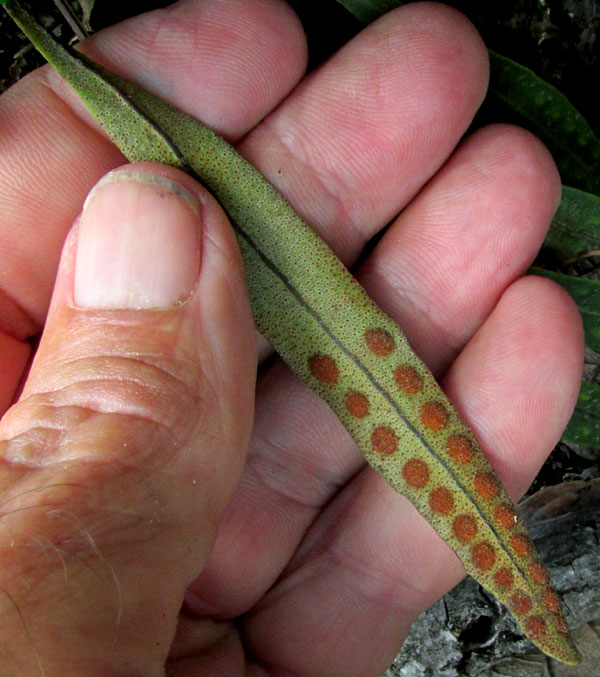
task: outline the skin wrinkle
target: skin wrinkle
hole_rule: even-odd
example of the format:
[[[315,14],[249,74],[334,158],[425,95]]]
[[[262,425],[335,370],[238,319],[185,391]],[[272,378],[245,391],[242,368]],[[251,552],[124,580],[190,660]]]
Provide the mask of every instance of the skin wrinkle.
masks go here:
[[[295,464],[290,467],[289,460],[290,454],[293,461],[294,453],[288,446],[281,445],[258,434],[254,436],[247,457],[247,470],[252,473],[260,485],[284,499],[284,503],[293,503],[304,508],[317,509],[323,507],[331,497],[340,491],[347,482],[347,479],[335,478],[317,466],[312,467],[302,470]],[[303,486],[302,479],[309,481]]]
[[[355,602],[359,605],[364,602],[368,604],[383,604],[387,607],[390,599],[394,600],[395,611],[399,614],[407,615],[413,614],[418,605],[416,601],[420,595],[418,587],[413,589],[402,580],[401,594],[398,594],[398,584],[390,579],[387,571],[377,569],[368,562],[358,557],[352,548],[336,547],[335,543],[330,549],[329,562],[327,568],[331,570],[339,569],[346,572],[346,578],[351,581],[352,591],[360,598]],[[395,566],[402,566],[396,561]]]
[[[1,440],[0,446],[2,462],[11,466],[11,469],[18,468],[28,471],[39,469],[40,464],[28,459],[24,451],[31,447],[38,449],[43,446],[44,450],[50,456],[56,456],[58,448],[62,445],[64,438],[64,430],[58,427],[47,426],[40,424],[29,428],[23,432],[12,436],[9,440]]]
[[[39,333],[40,329],[33,316],[29,314],[23,305],[22,305],[9,293],[0,288],[0,332],[1,332],[19,341],[25,341]]]
[[[61,448],[71,446],[74,440],[68,439],[76,436],[81,430],[81,424],[94,422],[89,420],[104,415],[111,415],[112,411],[103,412],[95,409],[87,409],[89,413],[88,419],[81,421],[78,427],[60,431],[52,425],[52,419],[48,423],[40,421],[33,426],[29,423],[29,427],[21,432],[16,432],[10,439],[2,441],[4,446],[3,457],[5,461],[12,465],[25,466],[38,469],[51,467],[75,459],[79,462],[85,461],[87,457],[78,452],[75,458],[71,453],[68,457],[57,458]],[[145,426],[151,426],[153,430],[166,432],[168,437],[173,440],[172,444],[165,443],[161,454],[170,447],[172,455],[190,441],[179,435],[175,435],[169,427],[154,419],[135,414],[118,414],[123,420],[129,419],[131,427],[140,428],[134,423],[141,423]],[[22,456],[22,450],[29,447],[43,449],[44,458],[35,463],[29,462]],[[92,450],[87,458],[91,460],[96,458],[96,454]],[[21,453],[12,454],[13,447]],[[81,409],[86,410],[82,404]]]
[[[320,554],[330,547],[335,547],[343,564],[344,558],[355,559],[355,564],[369,568],[377,567],[382,573],[386,571],[390,584],[394,586],[405,586],[404,578],[401,574],[404,570],[404,559],[409,560],[413,555],[411,546],[407,545],[399,552],[392,538],[386,539],[375,552],[373,544],[363,544],[360,522],[364,521],[365,509],[371,497],[376,495],[387,515],[381,522],[384,528],[388,528],[391,537],[398,530],[395,521],[398,514],[404,515],[408,530],[415,528],[420,519],[414,507],[402,496],[390,492],[383,481],[369,468],[362,468],[347,484],[356,491],[337,497],[324,512],[318,523],[309,532],[292,560],[286,568],[286,576],[290,576],[303,567],[306,562],[310,563],[316,553]],[[415,583],[415,590],[419,591],[418,598],[422,598],[423,592],[427,590],[427,582],[419,578]],[[435,541],[436,537],[430,525],[421,523],[419,528]],[[403,599],[406,595],[401,591],[396,597]],[[361,547],[356,547],[359,540]],[[448,547],[445,552],[451,552]],[[398,506],[402,512],[398,513]]]
[[[322,401],[309,391],[300,389],[298,382],[287,367],[280,360],[277,365],[263,371],[259,378],[257,393],[258,404],[256,414],[258,423],[255,427],[248,457],[250,462],[255,454],[262,456],[267,463],[272,457],[282,471],[285,483],[292,486],[298,482],[298,477],[315,476],[319,483],[328,476],[335,486],[342,487],[354,473],[353,469],[363,465],[363,458],[343,426]],[[284,426],[272,428],[262,422],[275,419],[285,421]],[[306,453],[315,446],[323,451],[316,455]],[[306,420],[319,422],[307,429]],[[285,455],[279,457],[279,451],[273,456],[270,449],[279,450]],[[329,492],[325,495],[329,501]],[[343,465],[338,464],[343,459]],[[324,488],[330,488],[327,483]]]
[[[201,411],[199,396],[190,394],[191,399],[186,408],[182,399],[178,396],[178,406],[169,408],[171,421],[166,420],[164,407],[161,406],[164,401],[164,389],[157,387],[149,400],[148,382],[143,379],[131,376],[125,379],[121,376],[118,380],[108,379],[103,374],[91,380],[87,374],[87,378],[71,382],[66,386],[54,391],[37,392],[22,399],[7,415],[3,421],[2,428],[5,438],[26,434],[33,420],[46,419],[61,419],[60,413],[67,407],[73,407],[75,412],[79,408],[90,413],[78,420],[77,429],[88,419],[94,415],[113,414],[123,421],[128,418],[153,425],[158,430],[165,431],[172,441],[165,446],[175,451],[187,445],[197,423],[195,413]],[[126,403],[127,412],[116,402]],[[35,428],[48,425],[39,421]],[[38,406],[38,401],[42,403],[42,411]]]
[[[392,595],[390,588],[391,582],[385,573],[363,560],[353,548],[348,548],[338,542],[334,533],[331,541],[306,554],[306,559],[310,562],[309,566],[304,565],[289,572],[285,570],[284,575],[287,585],[281,585],[278,593],[285,596],[295,589],[304,587],[308,580],[318,578],[332,571],[338,572],[339,577],[344,580],[346,584],[350,583],[351,591],[346,593],[360,606],[361,602],[369,603],[387,601],[392,598],[401,602],[403,595]]]
[[[185,409],[192,412],[197,405],[199,395],[195,379],[184,379],[185,371],[179,376],[164,369],[162,365],[154,361],[148,361],[138,356],[134,358],[122,353],[118,355],[77,356],[67,360],[58,362],[54,366],[52,379],[44,379],[48,386],[54,386],[54,392],[65,392],[62,383],[66,381],[67,387],[78,384],[87,384],[91,386],[100,381],[114,384],[116,388],[127,385],[140,392],[140,399],[146,393],[153,396],[167,396],[171,393],[177,393],[181,407],[187,401],[191,402]],[[74,382],[70,377],[80,375],[82,380]],[[133,370],[128,366],[134,364]],[[50,390],[44,390],[47,395]],[[35,393],[40,395],[42,390]]]
[[[199,650],[216,645],[224,639],[226,635],[232,633],[237,637],[237,630],[233,621],[225,620],[204,619],[199,622],[181,613],[178,620],[178,629],[169,653],[169,657],[171,661],[187,657],[194,657]]]
[[[79,371],[79,365],[85,365],[81,372],[86,371],[86,380],[92,381],[107,377],[100,369],[104,365],[111,367],[105,374],[110,374],[113,366],[119,366],[118,373],[131,371],[130,382],[137,384],[155,394],[160,395],[165,387],[172,393],[178,393],[180,398],[183,392],[188,400],[193,401],[198,397],[197,384],[204,382],[197,364],[190,356],[190,360],[164,358],[164,353],[158,352],[154,354],[147,352],[142,353],[119,351],[112,353],[78,356],[65,360],[57,361],[54,372],[61,381],[63,371]],[[151,383],[148,379],[148,372],[156,374]],[[143,376],[138,372],[139,367],[145,370]],[[90,363],[93,368],[87,370],[86,363]],[[127,365],[137,365],[130,370]]]
[[[374,596],[367,588],[362,589],[364,584],[374,583],[377,577],[373,569],[366,574],[366,578],[361,581],[347,562],[338,558],[335,552],[322,551],[313,557],[308,565],[302,567],[295,576],[289,576],[285,573],[283,579],[269,598],[267,605],[276,604],[281,597],[283,605],[287,597],[292,595],[299,589],[310,590],[312,596],[320,594],[312,592],[315,585],[332,576],[331,572],[336,571],[336,581],[344,581],[339,589],[338,600],[345,612],[340,618],[329,616],[318,619],[319,625],[318,637],[338,638],[336,643],[343,640],[347,632],[353,632],[353,628],[365,622],[364,609],[382,602],[388,608],[389,595]],[[315,635],[314,626],[318,618],[314,618],[309,631]],[[254,645],[250,636],[247,643],[251,650]],[[262,605],[258,605],[258,611],[262,610]],[[241,636],[245,636],[243,627]],[[392,613],[398,609],[396,605]],[[319,643],[319,638],[313,638]]]
[[[352,195],[351,182],[347,179],[354,174],[356,178],[363,178],[363,158],[356,166],[352,149],[354,140],[350,134],[348,140],[337,144],[335,149],[329,147],[326,152],[309,135],[287,129],[282,125],[268,123],[267,127],[261,129],[261,133],[266,132],[270,138],[275,138],[286,152],[287,157],[291,158],[295,174],[308,177],[317,184],[320,189],[318,193],[321,205],[317,215],[306,215],[310,222],[319,223],[321,227],[328,224],[332,233],[337,235],[337,229],[330,227],[336,224],[343,225],[343,229],[350,228],[350,232],[343,232],[344,237],[356,238],[354,247],[358,250],[364,245],[366,236],[360,232],[361,223],[357,220],[361,215],[349,210],[347,204],[348,195]],[[303,116],[303,124],[307,127],[311,126],[311,112],[306,110],[308,116]],[[373,139],[388,154],[387,140]],[[273,173],[270,178],[276,184],[281,182],[277,174]],[[283,161],[282,165],[287,166],[289,161]],[[313,202],[310,208],[314,210],[316,206]],[[371,144],[370,152],[375,153]],[[354,172],[348,170],[355,166]],[[328,205],[326,213],[324,205]],[[334,112],[328,107],[329,113]]]

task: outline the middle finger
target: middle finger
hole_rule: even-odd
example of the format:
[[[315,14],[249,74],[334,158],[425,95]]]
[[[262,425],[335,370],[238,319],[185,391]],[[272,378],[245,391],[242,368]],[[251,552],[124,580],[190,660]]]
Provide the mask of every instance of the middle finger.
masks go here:
[[[346,264],[351,264],[367,241],[406,205],[443,163],[466,130],[486,93],[488,74],[488,55],[477,32],[462,15],[446,6],[418,3],[391,12],[369,26],[316,71],[305,78],[284,103],[244,140],[238,148],[286,197],[298,213],[312,226]]]

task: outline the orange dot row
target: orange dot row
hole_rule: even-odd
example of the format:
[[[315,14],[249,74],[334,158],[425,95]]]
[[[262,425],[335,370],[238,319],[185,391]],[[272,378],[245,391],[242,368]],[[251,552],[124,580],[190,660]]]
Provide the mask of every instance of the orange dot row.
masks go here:
[[[410,458],[403,464],[402,475],[408,486],[418,489],[426,487],[430,479],[430,471],[426,462],[417,458]],[[471,546],[470,555],[472,565],[482,572],[491,571],[496,563],[496,549],[486,540],[476,542]],[[471,515],[462,513],[455,516],[452,523],[452,532],[459,541],[465,544],[474,542],[478,529],[477,521]],[[452,492],[444,487],[434,487],[429,494],[428,501],[432,512],[442,516],[450,515],[454,510],[455,504]],[[554,625],[559,633],[568,633],[568,628],[564,620],[560,615],[561,608],[558,596],[551,588],[546,588],[543,592],[544,603],[548,611],[556,616]],[[523,617],[530,613],[533,605],[530,597],[520,590],[516,589],[510,598],[509,607],[515,615]],[[494,516],[497,523],[509,532],[518,525],[518,517],[512,508],[504,504],[500,504],[495,508]],[[517,556],[525,558],[532,554],[532,544],[525,535],[517,533],[510,536],[510,543]],[[501,567],[494,574],[493,579],[496,585],[505,590],[510,590],[514,584],[514,574],[506,567]],[[538,615],[527,619],[526,627],[531,636],[541,638],[547,631],[545,620]],[[548,574],[542,565],[534,561],[530,565],[530,572],[534,581],[541,585],[548,585],[550,581]],[[487,487],[488,477],[483,477],[479,479],[483,487]],[[495,498],[495,492],[484,491],[488,498]]]
[[[309,358],[309,368],[313,376],[325,384],[336,384],[339,377],[339,370],[335,361],[331,356],[318,353]],[[372,432],[370,440],[372,448],[377,454],[386,455],[395,453],[398,448],[398,438],[393,430],[386,426],[377,426]],[[422,488],[429,482],[430,470],[426,463],[419,459],[410,459],[403,467],[403,477],[407,484],[414,488]],[[446,448],[450,456],[458,463],[469,463],[474,455],[473,443],[462,435],[452,434],[447,441]],[[349,391],[344,398],[344,404],[350,415],[361,419],[368,416],[370,407],[369,399],[365,394],[357,391]],[[443,405],[436,402],[426,402],[421,409],[422,419],[430,429],[439,429],[445,425],[447,413]],[[474,488],[481,498],[488,500],[495,499],[501,488],[491,473],[477,472],[474,478]],[[376,355],[389,354],[393,348],[393,340],[386,331],[372,329],[365,334],[367,344]],[[432,492],[429,500],[432,511],[441,515],[448,515],[454,509],[454,500],[450,491],[441,487]],[[414,368],[406,365],[396,369],[397,381],[406,392],[418,392],[421,381]],[[467,543],[476,532],[476,522],[465,514],[455,519],[453,528],[456,538]],[[504,529],[511,530],[517,523],[517,516],[510,507],[501,504],[495,508],[495,519]],[[514,535],[513,547],[519,556],[526,556],[530,548],[528,541],[522,536]],[[473,556],[476,562],[481,562],[482,558]]]
[[[311,375],[324,384],[335,385],[339,378],[339,369],[334,359],[328,355],[318,353],[309,358],[308,364]],[[420,418],[423,426],[433,431],[441,431],[449,423],[449,413],[442,403],[432,400],[423,404],[420,411]],[[410,458],[403,466],[402,475],[408,486],[417,489],[424,488],[430,481],[430,471],[427,463],[417,458]],[[400,365],[394,372],[394,379],[399,389],[406,395],[416,395],[423,390],[423,379],[411,365]],[[450,457],[458,464],[468,464],[474,456],[474,444],[462,435],[452,434],[447,438],[446,449]],[[395,347],[393,337],[384,329],[368,329],[364,336],[367,347],[376,356],[386,356],[392,353]],[[395,453],[398,447],[397,435],[388,426],[377,426],[371,434],[371,445],[374,451],[383,455]],[[486,541],[480,541],[471,546],[471,563],[482,572],[490,571],[495,564],[496,554],[494,547]],[[454,511],[454,499],[450,490],[439,486],[429,493],[429,505],[434,514],[449,515]],[[477,521],[468,514],[459,514],[453,519],[452,530],[457,539],[466,544],[474,540],[477,530]],[[365,394],[357,391],[349,391],[344,398],[345,408],[351,416],[361,419],[368,416],[370,407],[369,399]],[[501,489],[494,476],[489,473],[479,472],[474,476],[474,490],[485,500],[495,499]],[[544,593],[545,606],[552,614],[556,614],[556,630],[561,633],[568,633],[568,628],[560,613],[560,602],[555,592],[549,588]],[[500,503],[494,510],[495,521],[508,532],[518,524],[518,517],[511,507]],[[517,589],[511,596],[509,606],[515,615],[524,616],[528,614],[532,607],[531,598]],[[520,557],[528,557],[532,551],[531,543],[527,537],[521,534],[513,534],[510,538],[512,549]],[[525,621],[527,630],[533,638],[541,638],[547,631],[545,620],[539,616],[532,616]],[[502,566],[494,575],[494,583],[503,589],[511,590],[515,578],[508,568]],[[530,568],[532,579],[541,585],[547,585],[550,581],[544,566],[532,561]]]
[[[338,382],[340,374],[338,365],[332,356],[320,353],[316,353],[309,358],[308,365],[311,375],[323,384],[334,385]],[[420,421],[424,427],[435,432],[441,431],[448,425],[450,418],[449,412],[443,404],[434,400],[424,402],[420,410]],[[411,365],[400,365],[394,372],[395,381],[402,392],[408,395],[415,395],[421,391],[423,386],[423,379]],[[365,343],[376,356],[383,356],[388,354],[395,348],[392,336],[383,329],[370,329],[365,332]],[[451,458],[458,463],[469,463],[474,455],[473,443],[463,436],[453,434],[448,437],[446,447]],[[351,416],[361,419],[369,415],[370,403],[366,394],[356,391],[346,393],[344,402],[346,410]],[[391,448],[387,444],[386,449]]]
[[[309,358],[309,368],[314,377],[324,383],[335,384],[339,377],[339,370],[335,361],[331,356],[318,353]],[[395,453],[398,447],[398,438],[393,430],[386,426],[377,426],[372,432],[370,441],[373,450],[383,456]],[[423,460],[411,459],[404,465],[403,476],[408,485],[415,488],[422,488],[429,480],[430,469]],[[464,436],[453,434],[447,440],[446,448],[450,456],[458,463],[468,463],[474,455],[473,443]],[[500,490],[499,483],[491,473],[477,472],[474,478],[474,489],[482,499],[491,500],[496,498]],[[393,348],[393,340],[386,331],[373,329],[366,332],[366,343],[376,355],[387,355]],[[364,418],[368,415],[370,405],[368,397],[363,393],[356,391],[351,391],[345,394],[344,400],[347,411],[356,418]],[[428,402],[422,406],[422,420],[426,421],[428,427],[434,429],[445,425],[445,408],[437,402]],[[453,506],[453,500],[449,491],[441,488],[431,496],[430,503],[433,511],[442,514],[448,514]],[[513,510],[508,506],[501,504],[496,507],[494,515],[497,523],[509,531],[517,524],[518,519]],[[529,555],[531,548],[529,541],[524,535],[514,534],[511,539],[512,546],[517,554],[522,557]],[[454,528],[456,537],[460,540],[468,540],[464,537],[471,533],[472,527],[455,520]],[[397,373],[402,372],[405,383],[415,383],[416,372],[411,366],[398,367]]]

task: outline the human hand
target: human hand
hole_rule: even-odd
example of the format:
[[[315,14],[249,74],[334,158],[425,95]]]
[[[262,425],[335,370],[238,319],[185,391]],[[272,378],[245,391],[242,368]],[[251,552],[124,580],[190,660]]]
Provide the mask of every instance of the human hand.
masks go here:
[[[392,659],[413,618],[462,577],[460,563],[407,502],[367,468],[338,421],[321,401],[303,388],[277,360],[260,370],[252,442],[243,467],[251,422],[254,346],[242,276],[233,238],[216,203],[189,178],[169,168],[142,165],[145,183],[105,182],[65,245],[50,312],[45,316],[65,235],[92,184],[123,160],[55,74],[45,68],[12,89],[0,103],[0,127],[11,142],[2,147],[0,196],[5,207],[4,363],[6,402],[15,390],[28,362],[26,337],[47,326],[19,403],[3,418],[3,634],[2,659],[17,672],[31,675],[40,663],[48,674],[160,674],[168,655],[167,674],[239,674],[247,658],[250,673],[378,675]],[[476,431],[501,479],[514,496],[525,489],[566,424],[580,382],[581,334],[573,302],[550,281],[521,277],[540,245],[559,196],[559,180],[549,155],[533,137],[509,126],[483,129],[455,148],[485,93],[488,57],[476,33],[459,14],[435,4],[412,5],[392,13],[362,33],[324,67],[299,83],[306,53],[299,24],[280,2],[182,3],[106,31],[90,43],[91,55],[201,118],[234,141],[350,265],[381,227],[402,212],[357,272],[371,296],[404,327],[415,349],[444,380],[446,390]],[[140,297],[109,295],[101,280],[109,265],[125,268],[124,238],[110,236],[117,197],[120,213],[136,198],[157,229],[173,227],[179,246],[141,235],[135,255],[147,283],[146,261],[163,257],[166,282],[139,291],[152,307],[190,296],[171,310],[101,310],[103,303],[138,305]],[[198,281],[194,209],[167,196],[146,178],[158,175],[179,181],[201,204],[201,261]],[[164,202],[174,203],[178,215],[156,219]],[[81,311],[69,301],[73,285],[78,303],[96,308]]]

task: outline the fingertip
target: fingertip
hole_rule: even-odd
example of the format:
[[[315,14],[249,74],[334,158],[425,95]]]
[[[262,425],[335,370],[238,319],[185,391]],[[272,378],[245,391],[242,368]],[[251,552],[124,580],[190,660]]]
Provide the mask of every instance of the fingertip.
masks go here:
[[[515,477],[509,481],[516,486],[513,495],[522,495],[560,439],[573,412],[580,389],[584,357],[584,340],[581,316],[573,299],[561,286],[549,279],[533,275],[523,277],[508,289],[502,300],[509,311],[512,327],[508,336],[513,345],[512,354],[506,362],[514,365],[515,390],[521,395],[508,405],[505,414],[507,418],[506,432],[508,455],[504,470]],[[517,423],[511,427],[511,417]]]
[[[516,318],[521,318],[522,322],[515,322],[515,338],[518,342],[521,331],[525,342],[529,331],[533,332],[536,340],[535,351],[536,359],[547,363],[549,372],[555,371],[555,378],[549,373],[550,383],[561,382],[560,393],[567,399],[575,400],[579,389],[584,358],[584,336],[582,318],[576,303],[566,290],[551,279],[536,275],[527,275],[515,282],[504,294],[503,301],[512,308]],[[569,417],[566,413],[565,426]]]
[[[468,156],[478,155],[477,167],[484,167],[487,173],[493,173],[498,186],[498,197],[502,204],[512,205],[512,212],[520,211],[529,213],[534,224],[540,224],[543,229],[538,235],[543,238],[548,225],[558,206],[561,198],[561,180],[557,167],[549,150],[534,134],[519,126],[508,124],[491,124],[476,131],[462,144],[460,152]]]
[[[448,106],[458,106],[462,105],[475,111],[483,100],[487,92],[490,71],[488,51],[479,33],[471,21],[461,12],[444,4],[436,2],[417,2],[404,5],[384,15],[380,21],[398,21],[403,27],[403,39],[412,41],[412,49],[416,54],[415,66],[430,73],[436,86],[447,86],[443,99]],[[445,72],[445,77],[440,77],[440,72]]]
[[[525,491],[558,441],[573,411],[579,390],[583,363],[583,336],[581,320],[576,304],[563,289],[550,280],[534,276],[526,276],[512,284],[503,294],[496,307],[452,366],[445,377],[445,388],[467,422],[473,426],[491,464],[512,496],[517,498]]]

